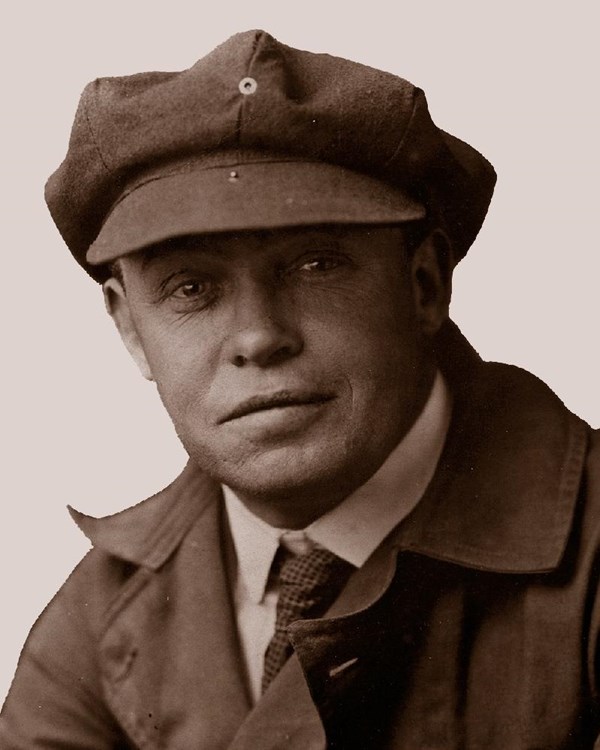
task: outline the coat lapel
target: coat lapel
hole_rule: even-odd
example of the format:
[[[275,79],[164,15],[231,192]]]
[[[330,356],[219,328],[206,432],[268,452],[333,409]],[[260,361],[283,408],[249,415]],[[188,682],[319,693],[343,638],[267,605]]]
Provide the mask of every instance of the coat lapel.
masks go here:
[[[290,632],[295,652],[272,682],[267,691],[242,724],[228,750],[282,750],[325,750],[327,741],[323,723],[339,696],[346,692],[349,682],[359,680],[366,666],[365,654],[371,659],[373,638],[381,634],[381,627],[373,608],[389,588],[395,574],[397,550],[391,545],[382,545],[364,566],[352,575],[343,591],[324,618],[297,622],[291,626]]]
[[[270,686],[268,690],[241,725],[228,750],[282,750],[324,750],[326,746],[325,734],[319,714],[312,700],[305,678],[297,658],[292,656]]]
[[[219,496],[218,489],[204,486],[202,495],[195,500],[201,507],[198,517],[182,540],[176,554],[165,560],[157,573],[142,566],[134,575],[113,607],[101,646],[101,657],[106,693],[112,709],[132,738],[141,747],[194,747],[199,750],[225,748],[250,708],[240,668],[239,647],[232,614],[231,598],[224,568]]]

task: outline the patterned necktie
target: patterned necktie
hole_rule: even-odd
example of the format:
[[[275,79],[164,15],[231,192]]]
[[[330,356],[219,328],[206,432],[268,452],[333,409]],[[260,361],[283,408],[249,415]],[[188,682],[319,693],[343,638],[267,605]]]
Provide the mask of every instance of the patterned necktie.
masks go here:
[[[316,546],[307,554],[295,554],[280,545],[274,561],[272,573],[277,576],[279,587],[275,631],[265,654],[262,688],[263,693],[294,650],[288,638],[287,629],[292,622],[301,619],[319,617],[329,608],[347,581],[355,567],[325,549]]]

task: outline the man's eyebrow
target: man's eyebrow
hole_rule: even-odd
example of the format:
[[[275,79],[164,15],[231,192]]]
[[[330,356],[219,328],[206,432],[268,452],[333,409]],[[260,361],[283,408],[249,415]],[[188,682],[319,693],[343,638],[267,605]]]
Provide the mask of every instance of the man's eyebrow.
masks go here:
[[[158,252],[156,246],[153,246],[142,249],[139,253],[141,260],[141,268],[144,272],[148,266],[157,258]]]
[[[154,261],[167,253],[173,253],[178,251],[193,250],[199,252],[209,254],[215,254],[220,251],[205,240],[207,239],[194,236],[181,237],[171,238],[165,241],[148,246],[138,251],[141,259],[141,269],[143,273]]]

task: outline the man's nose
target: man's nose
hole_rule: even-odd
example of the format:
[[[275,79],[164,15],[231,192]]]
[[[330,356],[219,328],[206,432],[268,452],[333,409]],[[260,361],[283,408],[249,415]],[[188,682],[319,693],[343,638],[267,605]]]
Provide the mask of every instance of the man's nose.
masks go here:
[[[248,283],[235,296],[235,312],[232,332],[229,337],[227,357],[237,367],[255,365],[261,367],[273,366],[297,355],[302,351],[303,341],[294,316],[285,301],[268,284]]]

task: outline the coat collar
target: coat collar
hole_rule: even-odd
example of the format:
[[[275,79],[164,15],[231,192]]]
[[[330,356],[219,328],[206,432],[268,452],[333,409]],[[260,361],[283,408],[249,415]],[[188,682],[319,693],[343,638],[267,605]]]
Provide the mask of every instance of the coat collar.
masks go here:
[[[168,559],[199,516],[220,496],[220,490],[208,476],[199,470],[189,461],[183,471],[171,485],[155,495],[131,507],[110,516],[95,518],[82,513],[69,506],[69,514],[95,547],[99,548],[120,559],[155,570]]]
[[[549,388],[532,375],[516,367],[482,362],[455,326],[449,322],[438,339],[439,362],[454,394],[455,407],[448,437],[434,477],[417,508],[391,535],[392,546],[470,567],[506,573],[542,572],[556,568],[563,554],[577,498],[588,439],[588,426],[569,412]],[[135,564],[157,569],[174,551],[205,506],[220,495],[213,482],[190,462],[173,484],[150,499],[114,515],[95,520],[70,508],[71,515],[95,546]]]
[[[450,323],[438,341],[439,358],[455,398],[455,412],[436,472],[424,496],[407,523],[398,527],[395,541],[398,547],[470,567],[499,572],[520,573],[550,571],[558,565],[564,552],[578,496],[589,438],[589,427],[569,411],[553,392],[536,377],[517,367],[494,363],[483,363],[454,325]]]

